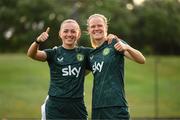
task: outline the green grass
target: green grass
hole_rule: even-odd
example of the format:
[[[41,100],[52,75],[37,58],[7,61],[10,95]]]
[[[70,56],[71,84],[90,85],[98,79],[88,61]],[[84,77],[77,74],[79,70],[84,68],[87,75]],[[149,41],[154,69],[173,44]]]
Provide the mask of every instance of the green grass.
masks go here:
[[[155,117],[155,109],[154,105],[155,101],[154,93],[155,77],[155,61],[158,60],[157,78],[158,82],[159,93],[158,102],[158,113],[159,117],[180,117],[180,93],[179,95],[180,87],[180,76],[179,72],[180,68],[179,60],[180,62],[180,57],[171,56],[167,57],[146,57],[147,61],[145,65],[140,65],[131,61],[127,60],[125,70],[125,88],[130,111],[131,117]],[[49,71],[48,66],[46,62],[40,62],[32,60],[23,54],[1,54],[0,57],[0,118],[41,118],[40,107],[44,100],[47,94],[49,82]],[[92,76],[91,74],[86,77],[85,84],[85,100],[88,112],[90,118],[91,112],[91,104],[92,82]]]

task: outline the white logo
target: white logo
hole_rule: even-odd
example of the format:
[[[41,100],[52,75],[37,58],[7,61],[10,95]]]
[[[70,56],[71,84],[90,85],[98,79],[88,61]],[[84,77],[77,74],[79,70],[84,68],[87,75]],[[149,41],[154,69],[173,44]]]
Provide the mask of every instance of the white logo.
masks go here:
[[[64,60],[63,56],[62,58],[57,58],[57,59],[59,62],[63,62],[63,58]]]
[[[90,60],[92,60],[94,56],[90,56]]]
[[[74,67],[73,68],[69,65],[68,67],[62,69],[62,73],[64,73],[61,75],[65,76],[69,76],[73,75],[77,77],[78,77],[80,73],[81,67],[78,68]]]
[[[96,71],[101,72],[104,62],[103,60],[100,64],[99,61],[97,64],[96,61],[92,67],[93,71],[94,74]]]

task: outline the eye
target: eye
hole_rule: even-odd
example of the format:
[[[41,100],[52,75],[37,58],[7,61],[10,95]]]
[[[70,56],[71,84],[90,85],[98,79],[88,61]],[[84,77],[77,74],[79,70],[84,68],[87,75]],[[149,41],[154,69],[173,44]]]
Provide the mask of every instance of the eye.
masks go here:
[[[99,24],[98,27],[102,27],[104,25]]]
[[[90,28],[95,28],[95,25],[91,25],[93,26],[90,26]]]
[[[64,29],[66,30],[63,30],[64,33],[68,33],[68,30]]]
[[[76,31],[75,30],[71,30],[71,33],[76,33]]]

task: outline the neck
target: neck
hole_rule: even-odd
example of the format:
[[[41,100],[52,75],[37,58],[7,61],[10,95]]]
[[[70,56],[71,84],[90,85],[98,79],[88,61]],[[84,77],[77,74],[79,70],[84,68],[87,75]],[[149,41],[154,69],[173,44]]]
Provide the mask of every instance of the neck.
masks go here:
[[[105,39],[100,39],[102,40],[93,40],[95,41],[96,47],[100,47],[105,41]]]
[[[63,47],[66,49],[74,49],[75,47],[75,45],[68,45],[62,44],[62,48]]]

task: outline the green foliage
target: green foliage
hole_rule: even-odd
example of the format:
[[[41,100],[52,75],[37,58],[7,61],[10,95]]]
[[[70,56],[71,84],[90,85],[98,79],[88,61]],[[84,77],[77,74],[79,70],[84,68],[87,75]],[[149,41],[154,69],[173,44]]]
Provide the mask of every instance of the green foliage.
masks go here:
[[[136,15],[138,19],[136,24],[134,26],[134,34],[133,32],[131,37],[135,39],[134,44],[137,43],[136,46],[141,48],[146,47],[151,48],[152,51],[149,51],[156,54],[179,54],[179,48],[180,43],[179,39],[180,35],[180,30],[178,26],[180,26],[180,14],[179,16],[180,8],[180,2],[179,2],[175,0],[154,0],[156,1],[147,0],[142,7],[138,7],[133,11],[135,15]]]
[[[85,46],[91,46],[89,41],[89,37],[86,33],[87,29],[86,22],[87,19],[91,14],[98,13],[104,14],[109,20],[109,33],[114,33],[119,37],[123,39],[132,46],[143,51],[144,53],[149,54],[180,54],[180,26],[180,4],[179,0],[147,0],[141,5],[137,5],[133,4],[133,0],[1,0],[0,3],[0,33],[2,34],[0,37],[0,52],[25,52],[36,37],[48,27],[51,27],[49,40],[42,45],[41,49],[57,46],[61,44],[58,35],[60,23],[65,19],[72,18],[78,21],[80,25],[83,32],[79,44]],[[128,5],[132,7],[131,9],[128,9]]]

